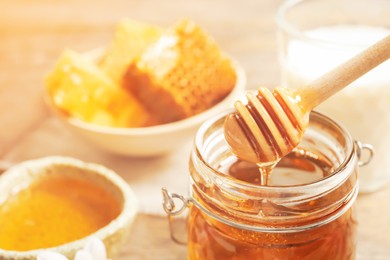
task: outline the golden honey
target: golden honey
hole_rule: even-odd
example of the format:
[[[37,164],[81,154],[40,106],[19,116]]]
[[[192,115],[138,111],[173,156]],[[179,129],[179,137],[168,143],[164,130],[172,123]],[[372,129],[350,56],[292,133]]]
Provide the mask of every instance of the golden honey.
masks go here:
[[[121,208],[117,200],[110,194],[97,185],[90,183],[86,181],[69,177],[55,176],[41,178],[42,179],[31,184],[27,187],[10,196],[0,206],[0,248],[5,250],[24,251],[57,246],[69,242],[82,238],[98,230],[106,225],[119,215]]]
[[[199,260],[284,259],[332,259],[349,260],[355,258],[357,222],[353,205],[357,194],[357,165],[358,159],[353,141],[347,132],[325,116],[314,112],[311,115],[309,127],[300,145],[290,154],[280,161],[265,183],[256,165],[238,160],[228,148],[223,136],[223,117],[202,126],[196,137],[194,150],[191,156],[190,170],[191,180],[191,203],[188,219],[188,260]]]

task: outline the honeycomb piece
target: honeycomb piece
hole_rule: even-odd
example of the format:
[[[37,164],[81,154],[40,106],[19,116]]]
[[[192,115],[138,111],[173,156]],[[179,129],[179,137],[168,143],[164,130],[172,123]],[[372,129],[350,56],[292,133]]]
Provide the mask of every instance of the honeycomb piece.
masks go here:
[[[116,84],[121,84],[122,78],[125,71],[134,58],[140,56],[146,49],[149,46],[159,38],[163,32],[162,28],[132,20],[126,19],[123,20],[117,25],[113,41],[104,54],[99,63],[99,67],[108,75],[113,79]]]
[[[236,75],[229,59],[222,55],[217,45],[200,27],[189,21],[182,20],[164,33],[157,42],[151,45],[139,59],[130,65],[124,77],[123,86],[144,104],[145,108],[149,110],[152,115],[164,123],[180,120],[199,113],[211,107],[223,99],[232,89],[236,82]]]
[[[52,101],[57,108],[69,116],[91,123],[102,125],[118,127],[136,127],[153,124],[153,121],[149,115],[133,96],[120,88],[113,84],[112,80],[100,71],[95,64],[73,51],[67,50],[60,57],[53,71],[49,73],[46,79],[46,87]]]

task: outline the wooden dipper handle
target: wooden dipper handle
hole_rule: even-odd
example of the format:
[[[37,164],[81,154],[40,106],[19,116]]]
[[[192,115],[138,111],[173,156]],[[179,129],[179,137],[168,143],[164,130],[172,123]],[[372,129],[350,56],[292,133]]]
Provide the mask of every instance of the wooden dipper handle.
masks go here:
[[[390,58],[390,35],[336,68],[311,83],[300,89],[292,91],[282,88],[277,88],[271,93],[268,89],[260,88],[256,96],[252,94],[248,93],[247,97],[248,102],[245,106],[240,100],[235,103],[236,112],[229,114],[225,121],[224,128],[225,139],[234,153],[243,160],[256,163],[268,164],[277,162],[280,158],[288,154],[295,147],[299,144],[307,127],[309,118],[309,112],[316,106],[349,84],[386,60]]]
[[[388,36],[376,43],[332,70],[297,91],[297,95],[301,96],[301,105],[306,111],[310,111],[315,107],[366,73],[383,62],[390,58],[390,34]]]

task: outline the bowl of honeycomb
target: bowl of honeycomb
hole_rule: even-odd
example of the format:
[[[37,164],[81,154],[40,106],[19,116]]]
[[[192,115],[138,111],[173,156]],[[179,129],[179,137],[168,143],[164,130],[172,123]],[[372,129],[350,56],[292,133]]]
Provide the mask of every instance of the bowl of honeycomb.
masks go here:
[[[163,28],[132,20],[123,20],[118,24],[111,44],[106,48],[102,48],[81,54],[71,50],[64,51],[54,68],[47,76],[45,83],[48,102],[58,116],[79,135],[96,146],[111,153],[132,156],[155,156],[171,152],[192,139],[197,129],[204,121],[230,107],[243,94],[246,79],[242,66],[228,55],[221,51],[215,40],[199,26],[188,20],[182,20],[167,28]]]
[[[107,256],[113,259],[125,242],[136,217],[137,209],[137,199],[129,186],[121,177],[111,170],[101,165],[81,161],[73,158],[60,156],[51,156],[23,162],[13,166],[4,172],[0,179],[0,259],[11,260],[41,259],[36,257],[44,252],[60,253],[72,260],[77,251],[83,249],[87,242],[92,238],[98,239],[104,244]]]

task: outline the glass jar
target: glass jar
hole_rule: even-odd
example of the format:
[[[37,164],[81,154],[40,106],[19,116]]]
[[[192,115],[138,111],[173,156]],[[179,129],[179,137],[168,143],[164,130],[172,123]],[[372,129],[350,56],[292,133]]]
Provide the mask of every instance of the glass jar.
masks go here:
[[[279,58],[281,71],[281,85],[290,88],[299,88],[312,81],[381,39],[390,34],[390,1],[386,0],[287,0],[280,7],[277,13]],[[390,134],[388,130],[390,126],[390,72],[390,60],[385,62],[324,102],[316,110],[336,120],[346,127],[355,138],[374,146],[376,155],[371,164],[360,171],[359,193],[373,192],[390,184],[390,165],[388,161]]]
[[[227,260],[254,259],[354,259],[356,243],[356,217],[353,205],[358,192],[358,171],[359,159],[362,149],[371,151],[369,146],[354,142],[346,130],[324,115],[312,111],[309,126],[300,145],[293,151],[297,157],[290,160],[291,166],[286,168],[286,160],[282,165],[278,164],[271,175],[274,180],[268,187],[255,184],[257,178],[251,178],[253,172],[248,165],[239,169],[233,177],[229,172],[239,161],[231,152],[224,139],[223,126],[227,113],[202,125],[197,133],[190,161],[190,199],[163,190],[165,211],[172,217],[181,213],[188,206],[187,230],[188,234],[188,260],[207,260],[222,259]],[[177,198],[185,203],[178,210],[173,200]],[[306,180],[298,179],[301,174]],[[281,183],[279,178],[286,178]],[[294,175],[298,170],[299,176]],[[291,170],[294,174],[288,175]],[[273,177],[274,171],[277,177]]]

